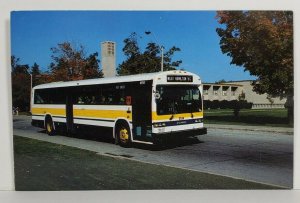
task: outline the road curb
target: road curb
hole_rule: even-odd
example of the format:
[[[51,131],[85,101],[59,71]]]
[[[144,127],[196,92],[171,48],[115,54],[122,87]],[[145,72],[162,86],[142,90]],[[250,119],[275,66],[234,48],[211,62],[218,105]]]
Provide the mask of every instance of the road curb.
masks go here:
[[[266,132],[283,133],[290,134],[288,135],[293,135],[294,133],[294,128],[287,128],[271,127],[253,126],[232,125],[227,125],[211,124],[205,124],[205,126],[209,129],[219,129],[236,130],[253,131]]]

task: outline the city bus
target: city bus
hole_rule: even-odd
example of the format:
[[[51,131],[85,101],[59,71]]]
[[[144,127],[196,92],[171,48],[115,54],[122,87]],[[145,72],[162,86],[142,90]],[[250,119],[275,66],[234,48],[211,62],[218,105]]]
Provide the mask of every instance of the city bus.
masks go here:
[[[63,82],[56,82],[35,86],[32,90],[31,101],[32,125],[46,129],[47,134],[52,135],[60,129],[64,130],[70,134],[74,133],[78,130],[90,127],[97,128],[97,134],[101,135],[101,129],[109,128],[116,143],[122,146],[129,146],[134,143],[156,144],[167,136],[175,136],[179,135],[188,136],[194,136],[206,134],[207,130],[203,125],[203,112],[202,85],[200,77],[195,74],[184,71],[175,70],[170,71],[123,76]]]

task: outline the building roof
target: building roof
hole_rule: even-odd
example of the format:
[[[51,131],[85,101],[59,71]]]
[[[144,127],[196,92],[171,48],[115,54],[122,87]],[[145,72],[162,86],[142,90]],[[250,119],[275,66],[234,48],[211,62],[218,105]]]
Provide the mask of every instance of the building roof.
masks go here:
[[[229,83],[242,82],[248,82],[246,81],[252,82],[257,80],[253,80],[247,79],[249,80],[237,80],[233,81],[233,80],[222,82],[220,83]],[[204,82],[202,83],[211,84],[216,84],[217,82],[212,83],[214,82]]]
[[[224,83],[203,83],[203,85],[207,85],[220,86],[239,86],[237,87],[244,86],[240,84],[236,84]]]

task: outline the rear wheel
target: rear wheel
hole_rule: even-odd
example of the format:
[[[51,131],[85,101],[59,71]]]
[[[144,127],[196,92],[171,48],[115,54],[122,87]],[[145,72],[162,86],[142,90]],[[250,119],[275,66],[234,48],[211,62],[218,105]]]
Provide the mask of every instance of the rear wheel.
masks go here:
[[[54,135],[54,130],[53,123],[51,118],[47,118],[49,119],[46,119],[45,125],[46,133],[49,135]]]
[[[118,141],[119,144],[124,147],[130,147],[131,145],[131,135],[130,130],[127,124],[122,124],[124,123],[120,124],[119,124],[116,129],[116,133]]]

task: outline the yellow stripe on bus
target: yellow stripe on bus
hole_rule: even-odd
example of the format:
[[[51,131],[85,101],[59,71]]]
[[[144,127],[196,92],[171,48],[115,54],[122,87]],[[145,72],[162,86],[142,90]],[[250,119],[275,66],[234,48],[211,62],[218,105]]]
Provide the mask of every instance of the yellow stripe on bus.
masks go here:
[[[60,116],[65,116],[66,114],[66,113],[65,109],[61,108],[32,108],[32,114],[48,114]]]
[[[171,114],[167,115],[157,115],[157,112],[153,111],[152,114],[152,120],[154,121],[170,119],[171,115],[172,116]],[[178,118],[188,119],[192,118],[192,117],[191,113],[182,113],[180,114],[174,114],[173,119],[180,119]],[[202,118],[203,116],[203,112],[193,112],[192,115],[193,113],[193,118]]]
[[[83,109],[85,110],[78,109],[74,109],[73,111],[74,117],[83,117],[100,118],[106,118],[115,119],[119,117],[127,118],[128,120],[132,120],[132,115],[131,113],[127,113],[127,111],[123,110],[93,110]]]
[[[132,119],[132,113],[127,113],[127,111],[125,110],[105,110],[77,109],[73,109],[73,116],[76,117],[98,118],[104,118],[111,119],[115,119],[120,117],[125,118],[131,121]],[[32,108],[32,114],[49,114],[59,116],[66,116],[66,112],[65,109],[59,108]]]

